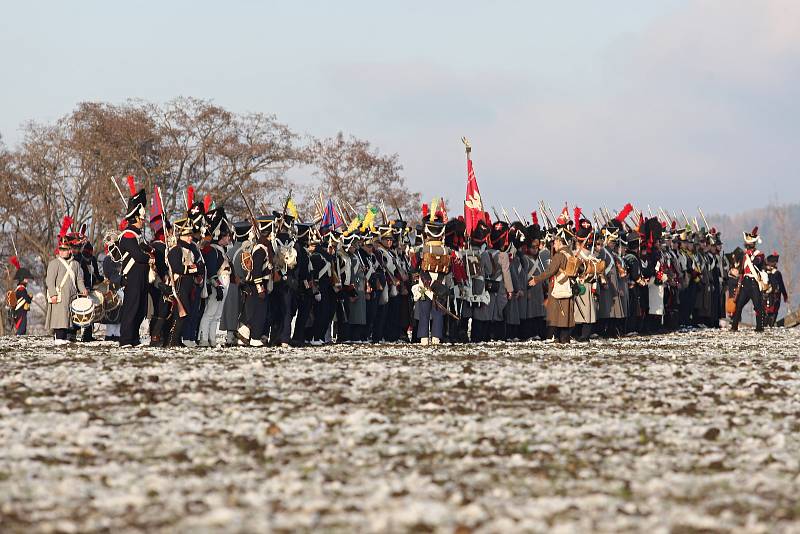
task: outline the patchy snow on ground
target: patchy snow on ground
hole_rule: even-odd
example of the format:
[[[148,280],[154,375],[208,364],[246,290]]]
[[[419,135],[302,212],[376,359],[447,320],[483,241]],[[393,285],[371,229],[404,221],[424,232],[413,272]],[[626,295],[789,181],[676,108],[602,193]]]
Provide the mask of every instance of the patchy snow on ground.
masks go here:
[[[0,339],[0,531],[65,532],[154,530],[195,532],[284,531],[586,532],[591,531],[707,532],[800,532],[800,331],[774,330],[763,334],[708,331],[561,346],[533,343],[424,347],[418,345],[344,346],[298,349],[122,349],[100,342],[55,349],[46,338]]]

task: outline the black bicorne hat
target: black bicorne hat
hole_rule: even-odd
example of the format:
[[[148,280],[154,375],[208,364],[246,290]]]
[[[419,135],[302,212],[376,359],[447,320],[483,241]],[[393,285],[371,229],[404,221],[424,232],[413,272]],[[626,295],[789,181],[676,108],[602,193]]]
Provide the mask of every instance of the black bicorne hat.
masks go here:
[[[125,218],[128,222],[132,223],[139,219],[145,219],[147,215],[146,209],[147,197],[144,189],[140,189],[137,193],[129,198],[126,211]]]

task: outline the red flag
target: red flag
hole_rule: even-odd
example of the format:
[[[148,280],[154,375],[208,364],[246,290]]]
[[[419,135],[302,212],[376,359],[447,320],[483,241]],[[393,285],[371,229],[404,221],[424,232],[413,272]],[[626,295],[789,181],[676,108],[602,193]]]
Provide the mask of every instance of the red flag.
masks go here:
[[[163,207],[161,201],[161,195],[158,186],[155,186],[151,205],[150,216],[150,225],[155,235],[163,228],[163,220],[162,216],[163,212]]]
[[[487,215],[483,208],[483,205],[478,186],[471,158],[468,158],[467,165],[468,178],[464,206],[464,214],[466,226],[466,230],[468,234],[472,233],[477,224],[480,219],[487,219]]]

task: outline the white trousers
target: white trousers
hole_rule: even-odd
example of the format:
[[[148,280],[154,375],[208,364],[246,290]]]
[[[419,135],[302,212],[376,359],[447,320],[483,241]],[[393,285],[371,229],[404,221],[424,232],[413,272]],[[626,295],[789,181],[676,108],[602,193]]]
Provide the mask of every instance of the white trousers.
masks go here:
[[[227,294],[229,286],[229,281],[222,279],[223,296],[222,300],[216,300],[216,290],[213,290],[207,299],[205,309],[199,325],[198,344],[216,345],[216,340],[219,323],[224,309],[225,298]]]

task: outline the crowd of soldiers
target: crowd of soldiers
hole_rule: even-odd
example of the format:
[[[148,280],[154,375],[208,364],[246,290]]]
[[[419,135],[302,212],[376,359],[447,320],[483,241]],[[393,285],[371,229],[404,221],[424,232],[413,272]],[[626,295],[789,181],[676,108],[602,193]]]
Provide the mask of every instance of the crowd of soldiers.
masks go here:
[[[93,340],[91,326],[76,327],[74,303],[102,283],[111,301],[116,293],[121,304],[113,320],[106,317],[106,338],[124,347],[141,345],[140,326],[149,317],[149,343],[153,346],[215,347],[219,341],[228,346],[314,346],[330,343],[447,343],[541,340],[559,343],[670,332],[695,328],[719,328],[726,316],[737,331],[745,304],[752,302],[758,331],[775,324],[781,300],[788,300],[774,253],[767,257],[758,250],[758,228],[744,234],[744,247],[724,254],[720,232],[666,216],[646,216],[628,204],[618,213],[585,214],[577,207],[571,214],[566,206],[557,217],[543,206],[527,220],[482,217],[468,227],[464,217],[448,217],[443,201],[424,206],[414,225],[374,207],[361,216],[326,213],[314,223],[300,222],[288,202],[278,211],[231,224],[223,207],[189,198],[187,213],[171,222],[161,213],[148,218],[145,190],[136,190],[129,176],[130,197],[121,231],[107,234],[101,270],[83,229],[75,233],[66,217],[59,234],[57,254],[47,268],[47,325],[58,344]],[[19,301],[31,303],[24,286],[31,274],[19,269]],[[153,239],[144,238],[147,225],[152,229]]]

